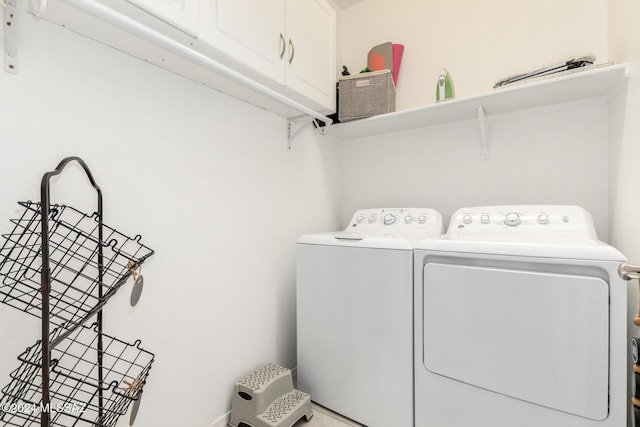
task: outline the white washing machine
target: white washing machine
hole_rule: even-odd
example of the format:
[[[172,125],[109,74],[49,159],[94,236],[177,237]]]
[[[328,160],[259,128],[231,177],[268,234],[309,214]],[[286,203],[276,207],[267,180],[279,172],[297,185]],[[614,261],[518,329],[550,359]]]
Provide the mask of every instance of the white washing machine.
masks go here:
[[[297,388],[310,394],[313,401],[347,417],[371,427],[413,427],[413,248],[416,242],[427,237],[442,234],[442,217],[437,211],[430,209],[399,208],[395,209],[370,209],[357,211],[345,231],[302,236],[297,243]]]
[[[618,266],[626,259],[619,251],[597,240],[590,214],[576,206],[492,206],[460,209],[453,216],[445,237],[419,243],[415,251],[415,427],[457,427],[466,426],[495,427],[621,427],[626,425],[627,392],[626,313],[627,284],[618,275]]]

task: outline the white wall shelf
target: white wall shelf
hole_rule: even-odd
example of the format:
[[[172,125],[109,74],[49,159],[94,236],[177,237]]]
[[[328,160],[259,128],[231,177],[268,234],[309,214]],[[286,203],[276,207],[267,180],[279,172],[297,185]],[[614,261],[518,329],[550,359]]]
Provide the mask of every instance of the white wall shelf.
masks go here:
[[[332,125],[327,134],[346,144],[364,141],[402,132],[477,119],[480,123],[481,138],[483,146],[483,158],[488,158],[488,140],[485,119],[492,116],[592,100],[606,101],[616,89],[630,75],[630,66],[625,63],[576,72],[569,74],[502,88],[477,96],[457,99],[345,123]]]

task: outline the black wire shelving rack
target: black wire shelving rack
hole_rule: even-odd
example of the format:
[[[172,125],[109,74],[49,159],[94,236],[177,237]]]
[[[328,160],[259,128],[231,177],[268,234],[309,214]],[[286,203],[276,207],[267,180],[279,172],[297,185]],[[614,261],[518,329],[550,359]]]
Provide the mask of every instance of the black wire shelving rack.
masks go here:
[[[102,333],[102,310],[106,303],[154,251],[140,243],[141,236],[129,237],[104,224],[102,220],[102,193],[85,162],[77,157],[69,157],[62,160],[55,170],[43,175],[41,187],[41,202],[18,202],[23,208],[22,216],[12,220],[13,230],[3,236],[5,241],[0,251],[0,302],[40,318],[42,327],[42,338],[18,356],[20,366],[10,374],[10,383],[1,389],[0,420],[2,426],[83,426],[114,427],[120,416],[125,414],[133,401],[139,401],[155,356],[142,348],[140,340],[130,343]],[[70,206],[50,204],[50,181],[72,162],[79,163],[97,194],[97,212],[86,214]],[[94,317],[97,321],[87,327],[88,320]]]
[[[78,327],[56,347],[51,350],[51,361],[49,370],[51,426],[63,426],[78,425],[78,420],[85,424],[103,427],[114,427],[119,417],[127,413],[130,403],[138,398],[151,368],[154,359],[153,354],[140,347],[140,341],[129,343],[102,333],[103,350],[98,352],[98,324]],[[11,373],[11,382],[2,389],[3,396],[0,405],[9,409],[0,419],[5,425],[16,426],[27,426],[39,422],[42,409],[40,405],[42,384],[41,366],[42,342],[38,341],[35,345],[26,349],[18,358],[22,364]],[[52,332],[52,336],[59,335],[63,329],[59,328]],[[98,369],[103,370],[102,379],[98,381]],[[102,364],[97,363],[98,353],[102,357]],[[100,393],[104,401],[100,405]]]
[[[134,269],[154,252],[140,243],[140,236],[128,237],[102,223],[104,245],[99,245],[98,238],[100,223],[97,213],[87,215],[69,206],[61,205],[52,205],[49,210],[49,234],[48,239],[50,272],[49,316],[50,322],[58,326],[63,325],[71,326],[82,323],[95,314],[126,281]],[[38,317],[42,316],[41,279],[42,264],[41,203],[18,202],[24,209],[20,217],[12,220],[14,227],[11,233],[3,235],[6,240],[0,251],[0,296],[2,302]],[[99,263],[100,249],[104,260],[101,281]],[[98,288],[102,289],[102,297],[99,296]]]

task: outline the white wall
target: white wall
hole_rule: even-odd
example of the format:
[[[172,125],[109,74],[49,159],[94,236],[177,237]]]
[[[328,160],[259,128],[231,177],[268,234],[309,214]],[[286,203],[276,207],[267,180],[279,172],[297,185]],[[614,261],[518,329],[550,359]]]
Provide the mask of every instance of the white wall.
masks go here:
[[[19,75],[0,74],[0,184],[0,232],[9,232],[9,218],[17,213],[16,200],[39,199],[40,177],[67,155],[79,155],[89,164],[105,195],[105,222],[131,234],[139,233],[156,254],[144,265],[145,291],[137,308],[127,306],[131,283],[127,284],[105,309],[105,331],[127,340],[142,339],[143,346],[157,355],[145,392],[137,426],[208,426],[229,410],[233,382],[240,376],[269,360],[290,367],[295,366],[295,240],[300,234],[337,228],[340,220],[340,149],[308,130],[288,152],[285,120],[127,56],[51,24],[21,15]],[[0,304],[0,386],[9,381],[9,372],[17,366],[16,356],[39,337],[38,320]],[[88,187],[75,185],[73,177],[84,183],[78,168],[70,168],[64,179],[56,180],[52,196],[61,201],[76,200],[84,207],[92,197]],[[119,425],[128,425],[128,416]]]
[[[610,160],[611,219],[610,223],[612,240],[633,262],[640,263],[640,225],[637,220],[640,209],[640,199],[634,196],[638,191],[639,178],[637,160],[640,156],[640,82],[640,31],[640,2],[629,0],[609,0],[609,48],[611,59],[620,62],[630,62],[632,72],[627,86],[621,88],[611,107],[611,146],[612,154]]]
[[[598,62],[607,61],[607,0],[585,0],[557,1],[553,0],[525,1],[494,0],[486,1],[453,0],[447,1],[399,0],[392,2],[381,0],[366,0],[343,11],[341,47],[342,61],[354,74],[365,68],[367,55],[371,47],[387,41],[404,44],[405,50],[397,90],[397,110],[434,103],[436,80],[442,68],[446,67],[452,75],[458,98],[490,91],[497,80],[515,73],[525,72],[569,58],[575,55],[595,54]]]
[[[579,204],[591,211],[595,218],[599,237],[608,239],[607,163],[608,114],[605,107],[592,107],[573,112],[552,112],[536,117],[489,117],[491,160],[480,160],[478,124],[474,122],[417,132],[414,136],[394,138],[360,146],[348,146],[343,149],[344,157],[343,222],[356,209],[374,206],[407,205],[431,206],[440,209],[447,218],[458,207],[499,203],[546,203]],[[453,76],[457,97],[471,96],[490,91],[495,81],[510,74],[530,70],[576,55],[594,53],[598,62],[607,62],[607,0],[557,2],[550,0],[517,3],[497,0],[476,3],[460,0],[449,2],[401,0],[391,5],[381,0],[367,0],[344,10],[342,16],[342,62],[357,72],[365,65],[367,52],[375,44],[390,41],[406,45],[397,91],[397,111],[435,102],[435,82],[442,66],[447,67]]]
[[[498,204],[577,204],[590,211],[594,218],[599,238],[606,240],[608,236],[607,181],[607,152],[608,112],[605,105],[585,105],[576,109],[543,111],[531,117],[516,114],[489,118],[489,160],[481,160],[479,125],[474,121],[459,125],[429,129],[411,136],[402,136],[362,144],[348,145],[343,148],[343,222],[347,221],[356,209],[393,206],[418,207],[431,207],[442,212],[446,226],[451,215],[457,208]]]
[[[491,160],[482,162],[479,155],[477,122],[426,130],[411,137],[402,137],[359,146],[348,146],[343,149],[344,159],[343,222],[356,209],[375,206],[405,205],[430,206],[440,209],[447,218],[458,207],[499,203],[547,203],[578,204],[590,210],[595,217],[599,236],[608,239],[607,180],[607,159],[608,115],[605,107],[593,107],[574,112],[552,112],[529,119],[522,117],[489,118]],[[354,73],[365,65],[367,52],[373,45],[387,41],[406,44],[397,92],[397,110],[434,103],[436,77],[444,65],[453,74],[457,97],[472,96],[492,90],[494,81],[511,74],[534,69],[575,55],[594,53],[599,63],[607,60],[607,0],[558,2],[549,0],[516,3],[497,0],[477,3],[459,0],[448,2],[401,0],[391,5],[381,0],[367,0],[344,10],[342,16],[342,60]]]
[[[611,242],[625,254],[631,263],[640,264],[640,225],[637,220],[640,210],[640,200],[636,196],[638,192],[638,164],[637,160],[640,156],[640,80],[638,75],[640,64],[640,3],[633,0],[609,0],[609,50],[611,59],[617,62],[630,62],[632,71],[628,83],[619,89],[610,106],[610,142],[611,152],[609,164],[610,194],[609,198]],[[629,294],[628,305],[629,318],[628,329],[629,336],[638,336],[638,328],[631,322],[638,309],[637,305],[638,281],[630,281],[628,285]],[[633,361],[629,359],[629,372]]]

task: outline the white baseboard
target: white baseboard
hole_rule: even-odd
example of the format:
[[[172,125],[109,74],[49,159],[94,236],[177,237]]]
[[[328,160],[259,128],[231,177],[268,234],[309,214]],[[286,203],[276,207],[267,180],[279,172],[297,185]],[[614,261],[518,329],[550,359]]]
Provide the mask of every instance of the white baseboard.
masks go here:
[[[227,427],[230,420],[230,417],[231,411],[229,411],[223,415],[212,423],[209,427]]]

